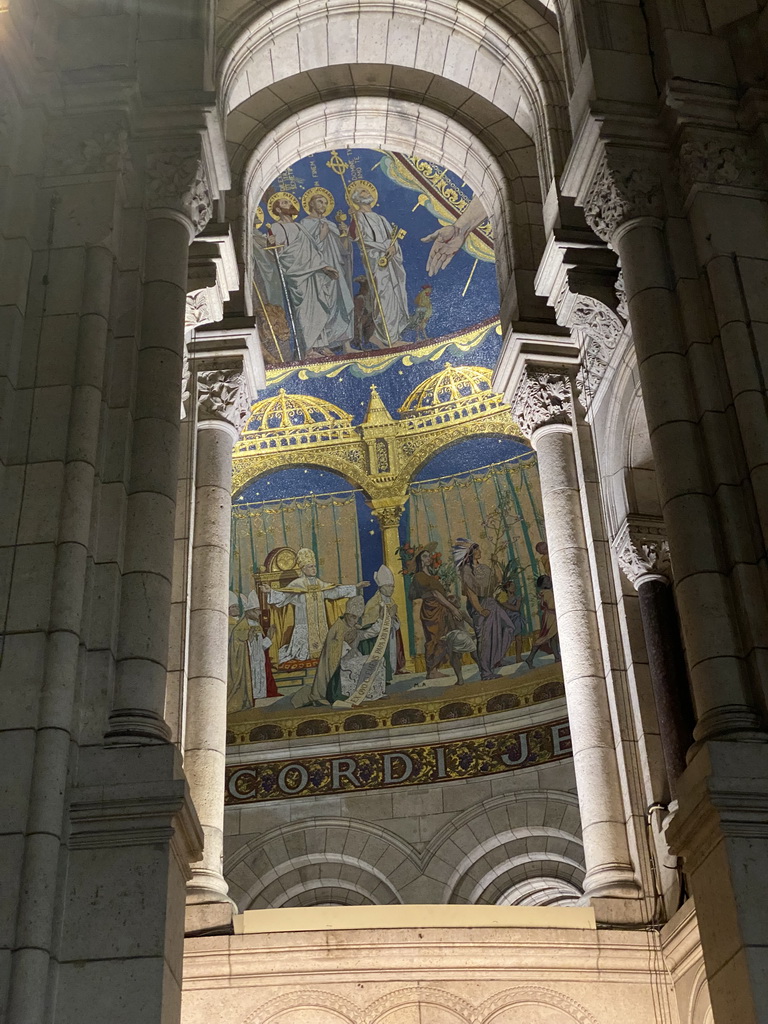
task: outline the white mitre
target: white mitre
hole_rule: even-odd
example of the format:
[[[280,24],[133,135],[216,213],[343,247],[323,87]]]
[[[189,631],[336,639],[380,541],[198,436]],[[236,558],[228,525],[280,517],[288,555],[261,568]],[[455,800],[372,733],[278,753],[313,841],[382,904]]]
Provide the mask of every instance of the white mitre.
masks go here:
[[[374,574],[374,581],[380,588],[382,585],[393,586],[395,582],[395,578],[391,569],[383,563],[378,570]]]

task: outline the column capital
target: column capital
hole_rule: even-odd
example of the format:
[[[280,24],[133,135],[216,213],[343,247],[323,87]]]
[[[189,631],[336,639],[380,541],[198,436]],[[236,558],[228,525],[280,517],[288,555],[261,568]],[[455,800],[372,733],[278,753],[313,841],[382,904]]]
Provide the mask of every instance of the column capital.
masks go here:
[[[671,580],[671,566],[665,526],[661,517],[630,514],[615,536],[613,544],[621,570],[637,590],[646,582],[657,581],[669,584]]]
[[[202,138],[198,134],[161,144],[148,143],[145,161],[145,194],[147,209],[154,215],[175,215],[185,221],[193,237],[199,234],[210,221],[212,213],[212,200],[209,175],[204,155]]]
[[[379,521],[382,528],[392,528],[398,526],[403,515],[408,498],[405,496],[382,499],[374,499],[368,503],[372,513]]]
[[[198,427],[205,428],[220,426],[230,428],[234,433],[233,442],[239,433],[248,414],[249,404],[244,368],[241,360],[239,364],[233,363],[216,365],[214,361],[197,371],[197,401]]]
[[[586,221],[598,237],[609,243],[614,240],[617,232],[629,222],[640,219],[660,219],[663,213],[661,180],[652,155],[642,151],[611,146],[606,148],[587,188],[583,204]]]
[[[545,428],[571,428],[573,424],[573,408],[572,385],[570,375],[566,372],[549,367],[526,365],[523,371],[511,402],[512,413],[524,435],[532,440],[537,432]]]

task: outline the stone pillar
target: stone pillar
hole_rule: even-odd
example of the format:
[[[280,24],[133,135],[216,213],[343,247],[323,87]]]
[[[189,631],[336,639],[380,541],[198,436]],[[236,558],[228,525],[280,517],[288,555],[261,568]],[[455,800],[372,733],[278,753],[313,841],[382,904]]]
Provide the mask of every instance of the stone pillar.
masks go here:
[[[671,801],[676,801],[678,779],[686,766],[686,752],[692,741],[692,713],[687,674],[671,584],[668,546],[662,522],[651,517],[631,515],[613,541],[620,567],[637,591],[649,662],[649,668]]]
[[[395,582],[394,598],[399,611],[401,634],[406,660],[406,671],[413,671],[413,657],[411,653],[411,643],[407,612],[407,601],[402,570],[402,561],[398,553],[400,545],[399,526],[408,496],[393,501],[393,499],[374,499],[371,503],[372,511],[380,523],[384,562],[394,574]]]
[[[200,152],[201,140],[197,137],[147,155],[145,189],[148,206],[136,392],[134,415],[115,690],[106,739],[113,743],[166,742],[171,734],[164,720],[173,561],[174,520],[178,475],[181,387],[189,242],[211,217],[211,199]]]
[[[700,426],[702,415],[691,367],[663,231],[661,185],[656,169],[644,152],[611,152],[604,159],[584,200],[586,220],[600,237],[611,243],[621,259],[627,303],[666,527],[675,562],[675,588],[697,718],[694,736],[698,743],[709,738],[762,738],[761,718],[752,689],[749,667],[742,655],[744,645],[737,617],[731,613],[736,599],[724,553],[723,538],[729,523],[720,520],[719,497],[707,451],[709,438]],[[713,468],[733,494],[731,470],[718,450],[720,464]],[[721,415],[711,429],[720,433]]]
[[[217,930],[231,926],[232,906],[222,872],[225,776],[228,639],[228,607],[231,511],[232,450],[248,406],[242,360],[234,364],[219,363],[196,370],[198,409],[194,529],[192,550],[187,698],[184,766],[204,835],[203,859],[192,865],[192,877],[187,887],[187,905],[200,908],[187,916],[187,933]]]
[[[755,654],[760,645],[752,628],[756,612],[746,609],[740,588],[744,564],[755,555],[747,502],[742,502],[741,454],[729,435],[728,397],[720,367],[705,344],[709,339],[690,301],[682,318],[678,297],[683,285],[675,280],[664,231],[661,181],[646,152],[609,147],[584,198],[585,214],[592,228],[618,252],[622,264],[628,309],[667,533],[675,567],[675,588],[697,721],[689,764],[678,781],[678,810],[665,831],[672,852],[682,857],[696,905],[715,1020],[720,1024],[756,1024],[765,1020],[768,1001],[768,925],[764,911],[768,853],[768,757],[760,698],[754,689],[761,670]],[[761,615],[764,600],[750,598]],[[692,337],[687,339],[684,327],[690,324]]]
[[[512,400],[513,414],[536,449],[555,601],[586,862],[585,894],[590,897],[639,897],[639,889],[629,852],[622,795],[603,665],[572,433],[574,411],[571,380],[567,372],[526,365]]]

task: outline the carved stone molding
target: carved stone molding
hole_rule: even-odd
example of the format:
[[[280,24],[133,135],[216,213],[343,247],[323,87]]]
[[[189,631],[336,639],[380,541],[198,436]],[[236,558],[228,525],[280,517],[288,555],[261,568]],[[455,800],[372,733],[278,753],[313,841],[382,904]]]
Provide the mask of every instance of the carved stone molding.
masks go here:
[[[614,539],[613,545],[621,570],[636,589],[646,582],[655,580],[667,583],[671,582],[671,568],[668,542],[663,521],[659,517],[635,515],[630,514]]]
[[[212,212],[212,200],[199,141],[191,141],[147,153],[146,166],[147,181],[145,191],[149,209],[171,209],[179,212],[189,219],[196,234],[202,231],[210,220]]]
[[[50,133],[46,150],[47,155],[46,174],[51,177],[117,173],[128,169],[131,163],[128,142],[128,132],[122,119],[116,118],[94,123],[93,119],[61,122],[55,125]]]
[[[608,366],[612,355],[624,331],[624,325],[619,316],[606,306],[594,299],[584,296],[580,296],[573,308],[571,325],[580,337],[582,345],[581,365],[576,376],[576,384],[583,404],[586,408],[591,403]]]
[[[688,138],[680,147],[678,169],[681,183],[686,193],[696,185],[714,185],[764,189],[768,188],[768,178],[764,162],[750,140],[733,138],[721,133],[712,133]]]
[[[513,415],[524,435],[531,439],[535,432],[542,427],[561,424],[571,426],[573,422],[573,408],[571,382],[567,375],[542,367],[526,367],[515,392],[511,405]]]
[[[657,218],[661,215],[661,184],[655,171],[651,164],[634,153],[620,153],[612,152],[611,157],[604,157],[584,201],[584,213],[588,224],[597,235],[606,242],[610,242],[619,226],[631,220],[646,217]]]
[[[212,421],[226,422],[239,432],[247,416],[249,406],[247,392],[245,374],[242,366],[230,366],[199,370],[197,376],[198,402],[198,422]]]
[[[187,294],[185,310],[185,325],[187,329],[198,327],[210,323],[217,323],[223,318],[223,304],[218,289],[212,287],[199,289]]]

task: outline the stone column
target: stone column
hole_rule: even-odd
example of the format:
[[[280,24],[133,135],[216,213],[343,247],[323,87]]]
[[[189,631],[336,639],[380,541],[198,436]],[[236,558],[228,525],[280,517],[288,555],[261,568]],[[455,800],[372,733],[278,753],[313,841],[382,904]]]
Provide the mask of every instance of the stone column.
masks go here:
[[[232,450],[247,409],[246,384],[242,361],[234,364],[207,365],[196,372],[198,401],[197,452],[195,479],[195,506],[190,599],[190,636],[184,766],[204,835],[203,859],[192,865],[192,877],[187,886],[187,904],[208,907],[188,917],[187,931],[209,931],[231,923],[232,906],[223,874],[224,776],[225,772],[228,639],[228,610],[232,467]]]
[[[692,741],[692,712],[687,674],[672,590],[668,546],[662,522],[652,517],[630,515],[615,538],[614,546],[621,569],[637,591],[649,662],[649,670],[660,732],[662,749],[671,799],[676,800],[678,779],[686,766],[686,752]]]
[[[584,200],[585,218],[598,236],[611,243],[621,259],[628,308],[668,538],[675,560],[675,588],[697,718],[694,736],[698,743],[709,738],[762,738],[760,715],[754,695],[738,619],[732,611],[737,599],[722,541],[729,528],[727,520],[721,520],[717,476],[733,496],[732,466],[723,461],[721,447],[727,440],[718,441],[717,466],[708,457],[709,435],[721,433],[722,414],[712,423],[709,433],[701,429],[700,401],[711,402],[713,379],[706,380],[707,395],[697,394],[663,231],[661,182],[648,154],[624,150],[606,155]]]
[[[111,743],[166,742],[171,734],[164,720],[173,561],[174,520],[178,473],[181,389],[189,244],[210,218],[211,201],[200,151],[199,137],[147,154],[145,189],[148,211],[143,274],[142,301],[120,615],[116,680],[107,738]]]
[[[536,449],[556,609],[586,863],[585,894],[590,897],[639,897],[639,889],[629,852],[622,795],[603,664],[581,502],[572,430],[574,411],[571,378],[555,369],[526,365],[512,401],[513,414]]]
[[[413,657],[411,653],[411,643],[407,612],[407,603],[401,559],[397,552],[400,545],[399,526],[408,497],[406,496],[398,499],[374,499],[371,503],[372,511],[380,523],[382,537],[383,559],[394,575],[395,581],[394,598],[399,610],[401,634],[406,660],[406,669],[413,672]]]

